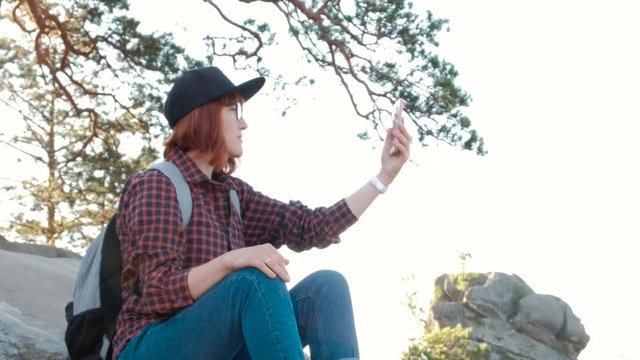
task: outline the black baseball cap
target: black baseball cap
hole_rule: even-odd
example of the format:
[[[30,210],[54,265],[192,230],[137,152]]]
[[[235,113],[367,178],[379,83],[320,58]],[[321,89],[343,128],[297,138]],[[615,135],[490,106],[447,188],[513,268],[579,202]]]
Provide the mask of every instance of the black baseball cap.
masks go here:
[[[219,68],[212,66],[190,69],[178,77],[175,81],[167,96],[164,106],[164,114],[172,128],[183,118],[196,108],[230,93],[238,93],[247,101],[259,91],[263,86],[265,82],[265,77],[258,77],[237,85],[234,84]]]

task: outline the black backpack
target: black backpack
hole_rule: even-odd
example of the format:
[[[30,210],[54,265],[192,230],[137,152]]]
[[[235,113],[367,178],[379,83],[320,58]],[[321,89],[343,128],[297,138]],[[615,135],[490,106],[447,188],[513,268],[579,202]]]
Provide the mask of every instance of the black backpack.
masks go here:
[[[65,341],[71,360],[110,360],[112,356],[111,342],[115,334],[118,315],[122,304],[121,291],[121,283],[122,261],[120,249],[120,241],[116,233],[116,218],[114,214],[107,225],[91,243],[80,265],[77,276],[73,296],[73,300],[66,305],[65,312],[67,323],[65,334]],[[192,201],[190,189],[182,174],[174,164],[168,161],[164,161],[153,165],[148,169],[155,169],[160,171],[171,180],[176,189],[177,196],[182,216],[182,224],[183,228],[187,226],[190,220],[192,212]],[[239,199],[235,190],[230,189],[230,203],[240,215]]]

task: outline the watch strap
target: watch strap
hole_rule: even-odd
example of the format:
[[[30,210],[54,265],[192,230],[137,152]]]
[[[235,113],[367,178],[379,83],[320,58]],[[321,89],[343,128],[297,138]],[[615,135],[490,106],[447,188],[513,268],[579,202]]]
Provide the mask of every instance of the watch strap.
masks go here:
[[[387,187],[377,176],[373,176],[370,180],[371,184],[382,194],[383,194],[387,191]]]

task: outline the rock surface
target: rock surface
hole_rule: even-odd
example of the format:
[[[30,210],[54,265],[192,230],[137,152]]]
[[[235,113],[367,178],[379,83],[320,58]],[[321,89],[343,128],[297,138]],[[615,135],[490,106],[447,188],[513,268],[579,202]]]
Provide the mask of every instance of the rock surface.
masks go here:
[[[0,359],[18,359],[31,360],[35,359],[52,360],[65,359],[67,352],[63,341],[66,322],[64,315],[64,307],[71,297],[75,276],[81,259],[78,255],[59,249],[36,245],[12,243],[0,238]]]
[[[454,327],[458,324],[473,329],[470,336],[473,344],[487,344],[487,360],[574,360],[587,345],[589,338],[582,323],[567,304],[559,298],[551,295],[537,294],[518,276],[496,272],[494,273],[456,275],[444,274],[435,281],[435,300],[430,309],[427,325],[431,331],[447,327]]]

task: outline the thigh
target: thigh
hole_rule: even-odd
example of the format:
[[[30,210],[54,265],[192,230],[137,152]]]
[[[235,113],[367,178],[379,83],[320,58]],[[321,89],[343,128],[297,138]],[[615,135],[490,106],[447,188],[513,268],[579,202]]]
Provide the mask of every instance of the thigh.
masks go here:
[[[150,325],[132,339],[117,360],[133,359],[137,360],[152,359],[219,359],[224,360],[233,359],[237,354],[242,360],[241,351],[245,345],[242,329],[242,304],[250,292],[243,283],[243,275],[241,271],[228,276],[206,293],[193,304],[164,321]]]

